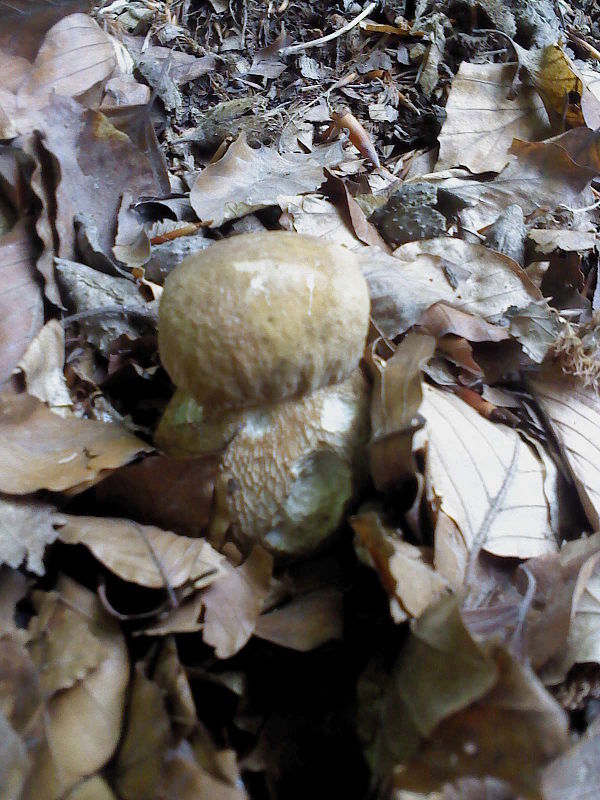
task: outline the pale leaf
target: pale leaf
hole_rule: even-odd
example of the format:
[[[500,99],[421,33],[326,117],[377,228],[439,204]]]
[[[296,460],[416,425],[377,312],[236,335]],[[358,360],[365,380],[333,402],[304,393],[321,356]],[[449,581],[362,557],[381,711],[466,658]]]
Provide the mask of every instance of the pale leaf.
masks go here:
[[[198,586],[206,586],[223,576],[226,562],[223,556],[216,552],[206,540],[182,536],[150,526],[145,526],[126,519],[66,516],[58,535],[62,541],[69,544],[82,544],[89,548],[96,558],[122,579],[151,588],[165,588],[165,580],[174,588],[190,582]]]
[[[552,132],[542,102],[532,88],[522,86],[514,99],[507,99],[519,65],[515,64],[482,64],[463,62],[453,80],[446,106],[446,118],[439,135],[440,150],[436,171],[462,165],[474,173],[503,170],[509,159],[509,149],[514,138],[530,141],[546,138]]]
[[[205,643],[215,648],[215,653],[218,658],[228,658],[238,652],[248,641],[254,630],[268,592],[273,564],[272,556],[260,547],[255,546],[247,560],[238,568],[231,567],[228,573],[217,581],[202,594],[205,610],[204,628],[202,632]]]
[[[99,776],[94,776],[77,785],[65,798],[65,800],[117,800],[109,786],[103,778]]]
[[[274,149],[267,147],[254,150],[247,144],[245,135],[241,134],[230,146],[225,155],[218,161],[207,166],[197,178],[191,189],[190,198],[193,209],[201,221],[210,223],[212,227],[218,227],[228,220],[235,219],[258,209],[277,204],[279,196],[296,194],[314,191],[323,182],[323,167],[309,155],[288,155],[284,158]]]
[[[574,481],[592,530],[600,529],[600,405],[598,395],[592,387],[585,387],[582,382],[556,371],[547,371],[531,379],[530,384],[533,394],[549,421],[556,437]]]
[[[283,606],[260,616],[254,631],[254,636],[303,653],[316,648],[332,639],[341,639],[343,632],[343,596],[337,588],[329,587],[296,597]]]
[[[30,764],[26,745],[22,738],[16,733],[0,708],[0,800],[16,800],[21,797],[21,792]]]
[[[23,374],[28,393],[45,403],[57,413],[66,416],[72,403],[64,375],[64,365],[65,345],[64,328],[58,320],[52,318],[42,329],[29,346],[27,350],[18,363],[18,368]]]
[[[428,457],[426,478],[428,500],[456,524],[461,540],[455,543],[463,555],[473,559],[480,549],[497,556],[525,558],[556,552],[557,544],[552,529],[549,508],[544,489],[545,469],[535,452],[524,442],[516,431],[503,425],[492,423],[455,396],[429,386],[424,386],[424,402],[420,409],[427,422]],[[436,540],[436,549],[441,546]]]
[[[100,478],[103,472],[129,462],[139,454],[153,449],[119,426],[75,418],[64,419],[53,413],[37,400],[27,395],[0,395],[0,491],[12,494],[26,494],[43,489],[62,491],[76,487],[86,488]]]

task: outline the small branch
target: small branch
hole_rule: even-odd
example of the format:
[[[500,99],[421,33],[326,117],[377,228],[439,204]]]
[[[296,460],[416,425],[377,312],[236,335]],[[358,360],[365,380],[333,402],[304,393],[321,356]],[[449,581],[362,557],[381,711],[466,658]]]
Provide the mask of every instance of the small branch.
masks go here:
[[[374,10],[377,4],[376,2],[370,2],[356,18],[338,30],[332,33],[309,42],[301,43],[283,48],[279,53],[284,56],[300,52],[324,44],[337,38],[345,34],[357,25]]]

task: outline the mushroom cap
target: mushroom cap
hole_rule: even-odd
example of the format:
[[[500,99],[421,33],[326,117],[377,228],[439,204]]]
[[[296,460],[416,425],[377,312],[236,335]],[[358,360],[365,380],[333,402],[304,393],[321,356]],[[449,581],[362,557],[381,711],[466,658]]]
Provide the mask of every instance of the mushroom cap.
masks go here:
[[[355,255],[341,246],[295,233],[279,231],[244,234],[222,240],[184,260],[167,278],[160,303],[158,337],[162,362],[174,383],[207,408],[241,408],[273,403],[298,396],[345,379],[359,363],[368,329],[369,305],[368,289]]]

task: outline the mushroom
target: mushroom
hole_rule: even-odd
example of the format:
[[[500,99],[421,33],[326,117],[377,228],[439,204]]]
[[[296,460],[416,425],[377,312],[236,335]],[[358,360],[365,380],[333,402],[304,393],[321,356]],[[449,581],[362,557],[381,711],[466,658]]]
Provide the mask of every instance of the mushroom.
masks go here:
[[[263,232],[233,237],[214,244],[182,262],[167,278],[159,311],[159,345],[162,362],[178,388],[156,432],[155,442],[170,454],[191,455],[222,451],[216,486],[216,513],[212,533],[216,539],[224,526],[241,546],[255,540],[277,554],[296,555],[313,551],[335,531],[363,473],[364,451],[369,435],[369,387],[358,366],[368,329],[369,309],[368,290],[354,254],[336,245],[289,232]]]

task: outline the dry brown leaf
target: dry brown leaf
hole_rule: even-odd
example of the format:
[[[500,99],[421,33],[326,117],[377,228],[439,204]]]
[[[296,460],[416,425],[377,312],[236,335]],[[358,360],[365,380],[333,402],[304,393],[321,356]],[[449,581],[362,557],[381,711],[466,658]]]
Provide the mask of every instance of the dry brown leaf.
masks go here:
[[[574,481],[592,530],[600,529],[600,409],[597,392],[591,387],[585,387],[581,381],[562,374],[556,369],[547,371],[531,379],[530,386],[534,396],[548,419]]]
[[[153,449],[119,426],[75,418],[64,419],[53,413],[37,400],[29,395],[5,395],[0,395],[0,491],[10,494],[24,495],[43,489],[58,491],[87,488],[102,477],[105,470],[110,470],[129,462],[142,452],[149,452]]]
[[[63,325],[57,320],[53,319],[48,322],[30,344],[27,350],[20,360],[17,366],[22,373],[28,394],[47,404],[54,412],[63,416],[69,416],[72,404],[71,397],[68,390],[64,374],[65,339]]]
[[[189,743],[184,740],[177,749],[169,753],[161,777],[161,781],[156,794],[156,800],[171,800],[175,798],[179,800],[247,800],[247,794],[240,786],[220,780],[214,776],[200,763]]]
[[[542,99],[547,112],[554,126],[559,129],[565,126],[572,128],[584,126],[594,129],[600,125],[600,102],[588,88],[575,66],[567,56],[559,44],[550,44],[544,48],[527,50],[517,46],[517,52],[520,63],[527,71],[530,80]]]
[[[155,682],[146,677],[143,664],[136,664],[131,691],[126,729],[116,762],[116,788],[123,800],[153,800],[156,794],[156,788],[163,772],[163,763],[172,737],[169,719],[165,706],[164,693]]]
[[[60,540],[68,544],[82,544],[89,548],[96,558],[122,579],[151,588],[165,588],[165,580],[175,588],[191,581],[196,587],[208,586],[215,581],[224,580],[226,561],[206,540],[185,537],[150,526],[143,526],[131,520],[89,517],[63,516],[64,523],[58,533]]]
[[[273,565],[273,557],[259,546],[254,546],[248,558],[241,566],[236,568],[230,567],[227,573],[201,594],[205,608],[204,625],[202,632],[205,643],[215,648],[215,653],[218,658],[229,658],[240,650],[252,636],[268,592]]]
[[[0,563],[17,569],[24,560],[28,570],[38,575],[44,575],[43,557],[46,546],[55,541],[57,534],[53,524],[56,518],[54,507],[41,501],[30,498],[18,498],[0,495]]]
[[[57,693],[48,703],[44,716],[46,739],[38,751],[23,794],[23,800],[57,800],[83,778],[95,774],[112,756],[119,742],[126,688],[129,680],[129,669],[126,643],[118,625],[106,615],[95,595],[64,576],[57,585],[57,590],[69,607],[76,611],[108,653],[107,657],[83,679],[67,690]]]
[[[36,247],[33,228],[30,220],[21,219],[11,232],[0,238],[0,385],[9,378],[13,370],[31,342],[43,325],[43,302],[42,293],[35,267]]]
[[[558,551],[544,486],[545,476],[544,465],[514,429],[490,422],[465,403],[453,395],[425,385],[423,406],[419,409],[426,419],[427,457],[426,480],[428,501],[452,520],[457,527],[460,539],[444,538],[436,531],[436,563],[445,559],[444,550],[449,547],[458,563],[473,561],[480,549],[497,556],[520,558],[528,558]]]
[[[471,342],[498,342],[510,338],[510,334],[505,328],[491,324],[480,317],[465,312],[445,302],[438,302],[426,309],[418,320],[418,327],[427,333],[438,338],[451,334],[461,337]]]
[[[408,243],[399,247],[392,257],[375,248],[366,248],[359,251],[363,273],[369,285],[371,300],[371,314],[377,326],[390,339],[417,323],[426,309],[441,300],[457,309],[482,317],[488,322],[510,324],[512,317],[520,310],[527,310],[525,315],[530,323],[529,329],[516,329],[515,334],[529,356],[535,360],[541,360],[553,340],[560,325],[558,317],[543,300],[542,294],[516,262],[479,244],[472,244],[456,238],[442,237],[433,239]]]
[[[92,632],[87,621],[78,613],[67,606],[61,596],[55,592],[38,592],[33,593],[33,600],[37,613],[29,627],[28,652],[38,671],[42,690],[46,699],[58,691],[69,688],[82,679],[109,655],[107,648]]]
[[[545,138],[551,134],[550,125],[542,104],[533,89],[522,86],[515,99],[508,98],[518,68],[518,64],[478,64],[463,61],[453,81],[446,105],[446,118],[439,135],[440,148],[436,171],[463,165],[473,173],[493,171],[500,172],[506,165],[509,159],[509,151],[513,138],[531,141]]]
[[[295,597],[283,606],[260,616],[257,621],[254,633],[257,637],[300,652],[308,652],[333,639],[341,639],[343,634],[343,596],[339,590],[333,587],[319,590]]]
[[[424,548],[420,548],[403,541],[399,536],[384,526],[377,514],[370,512],[354,517],[351,521],[357,540],[357,544],[367,552],[384,588],[390,597],[390,612],[395,622],[401,622],[410,617],[417,618],[447,590],[448,586],[445,580],[434,568]]]
[[[310,155],[288,154],[283,158],[275,149],[264,147],[255,151],[247,144],[245,135],[241,134],[230,146],[225,155],[218,161],[206,167],[193,184],[190,194],[191,204],[199,219],[217,228],[226,221],[243,216],[255,210],[277,204],[280,195],[292,195],[316,190],[324,179],[323,167]]]
[[[19,87],[19,94],[22,99],[35,94],[77,96],[104,80],[111,74],[116,65],[116,56],[114,47],[108,36],[89,15],[76,13],[65,17],[48,30],[25,82]]]
[[[178,607],[169,612],[153,624],[142,630],[135,635],[162,636],[178,633],[194,633],[202,629],[203,623],[201,620],[201,616],[204,606],[202,598],[202,592],[197,592],[189,598],[180,603]]]
[[[195,703],[185,669],[179,659],[175,637],[169,636],[164,642],[153,673],[153,679],[164,692],[171,719],[171,724],[179,736],[187,736],[196,728],[198,722]]]
[[[8,53],[17,54],[32,62],[47,31],[61,19],[67,15],[79,12],[85,12],[90,9],[86,0],[60,0],[60,2],[40,4],[29,0],[15,0],[13,2],[0,5],[0,50]]]
[[[134,518],[141,522],[189,536],[200,536],[207,528],[212,512],[215,476],[220,462],[220,456],[208,456],[197,458],[174,458],[164,455],[151,455],[139,462],[117,469],[95,487],[95,495],[99,502],[105,504],[111,513]]]
[[[466,179],[466,175],[458,176],[441,172],[419,177],[419,180],[426,180],[449,192],[467,207],[457,214],[464,228],[476,232],[493,223],[502,211],[515,203],[522,208],[524,215],[543,209],[551,210],[563,204],[571,208],[583,208],[593,204],[594,199],[588,185],[598,171],[584,165],[578,166],[557,140],[530,144],[515,139],[510,152],[516,156],[493,181],[481,181]],[[575,133],[569,130],[565,136]]]

